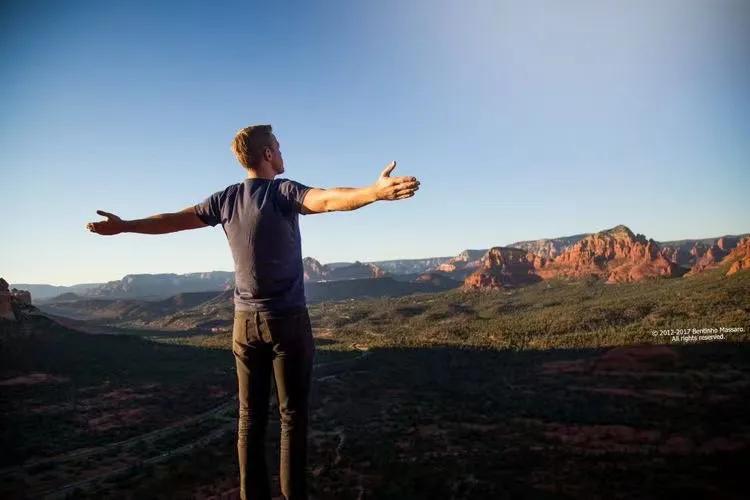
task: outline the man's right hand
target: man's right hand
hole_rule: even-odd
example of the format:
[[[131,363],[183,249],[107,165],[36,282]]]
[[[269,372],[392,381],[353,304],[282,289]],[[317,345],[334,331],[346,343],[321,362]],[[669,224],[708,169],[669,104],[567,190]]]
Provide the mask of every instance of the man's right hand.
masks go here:
[[[374,192],[378,200],[397,200],[407,198],[413,196],[416,191],[419,187],[420,182],[414,177],[407,176],[397,177],[390,177],[390,174],[396,166],[396,162],[392,160],[384,169],[377,180],[373,185]]]

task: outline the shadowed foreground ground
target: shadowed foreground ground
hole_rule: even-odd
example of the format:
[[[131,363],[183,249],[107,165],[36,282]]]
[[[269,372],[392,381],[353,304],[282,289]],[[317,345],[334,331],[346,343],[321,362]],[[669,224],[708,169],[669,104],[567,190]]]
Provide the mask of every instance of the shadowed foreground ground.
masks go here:
[[[742,344],[714,343],[640,351],[633,357],[618,349],[603,357],[604,350],[554,350],[543,352],[501,352],[445,348],[376,350],[350,370],[315,382],[310,465],[311,491],[320,499],[384,498],[669,498],[701,496],[707,498],[744,498],[743,466],[750,458],[750,433],[745,402],[750,394],[750,351]],[[117,485],[129,490],[120,497],[110,490],[110,498],[142,498],[151,495],[163,498],[211,497],[236,487],[234,437],[232,433],[210,447]],[[278,434],[272,433],[269,451],[269,462],[277,465]]]

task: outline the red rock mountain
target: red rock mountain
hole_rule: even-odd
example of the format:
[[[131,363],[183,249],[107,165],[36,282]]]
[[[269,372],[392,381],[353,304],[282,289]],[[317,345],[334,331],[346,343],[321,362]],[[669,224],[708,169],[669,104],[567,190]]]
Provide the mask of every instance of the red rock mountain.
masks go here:
[[[653,239],[646,239],[644,235],[636,235],[624,225],[619,225],[612,228],[585,237],[553,260],[544,263],[536,271],[544,278],[559,276],[578,278],[593,276],[603,279],[609,283],[638,281],[656,276],[670,277],[679,275],[678,266],[661,254],[659,246]]]
[[[494,289],[517,286],[533,283],[541,280],[534,267],[535,255],[522,249],[509,247],[493,247],[486,254],[479,269],[466,278],[463,288],[472,289]]]
[[[465,280],[464,287],[472,289],[497,288],[522,285],[545,279],[560,277],[576,278],[595,277],[610,283],[639,281],[655,277],[671,277],[680,275],[679,266],[663,255],[657,242],[640,234],[635,234],[623,224],[609,229],[585,236],[570,246],[555,258],[541,256],[521,248],[505,247],[493,247],[482,261],[482,266]]]

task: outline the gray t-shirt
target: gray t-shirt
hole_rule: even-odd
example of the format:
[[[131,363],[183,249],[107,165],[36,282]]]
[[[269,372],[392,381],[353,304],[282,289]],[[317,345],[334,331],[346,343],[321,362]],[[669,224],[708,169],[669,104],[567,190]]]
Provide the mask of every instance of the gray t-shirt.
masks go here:
[[[304,196],[310,187],[295,181],[283,178],[271,179],[247,178],[243,182],[232,185],[207,197],[202,203],[195,205],[197,215],[206,223],[212,226],[221,223],[228,240],[235,264],[235,281],[234,300],[235,310],[254,311],[281,311],[305,306],[304,278],[298,217]]]

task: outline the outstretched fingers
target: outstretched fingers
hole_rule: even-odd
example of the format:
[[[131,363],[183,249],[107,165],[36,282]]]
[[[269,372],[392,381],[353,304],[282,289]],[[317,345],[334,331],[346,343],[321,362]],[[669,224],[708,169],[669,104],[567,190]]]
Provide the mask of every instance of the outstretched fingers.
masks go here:
[[[398,195],[393,199],[398,200],[408,198],[414,196],[415,192],[413,191],[410,192],[405,194]]]

